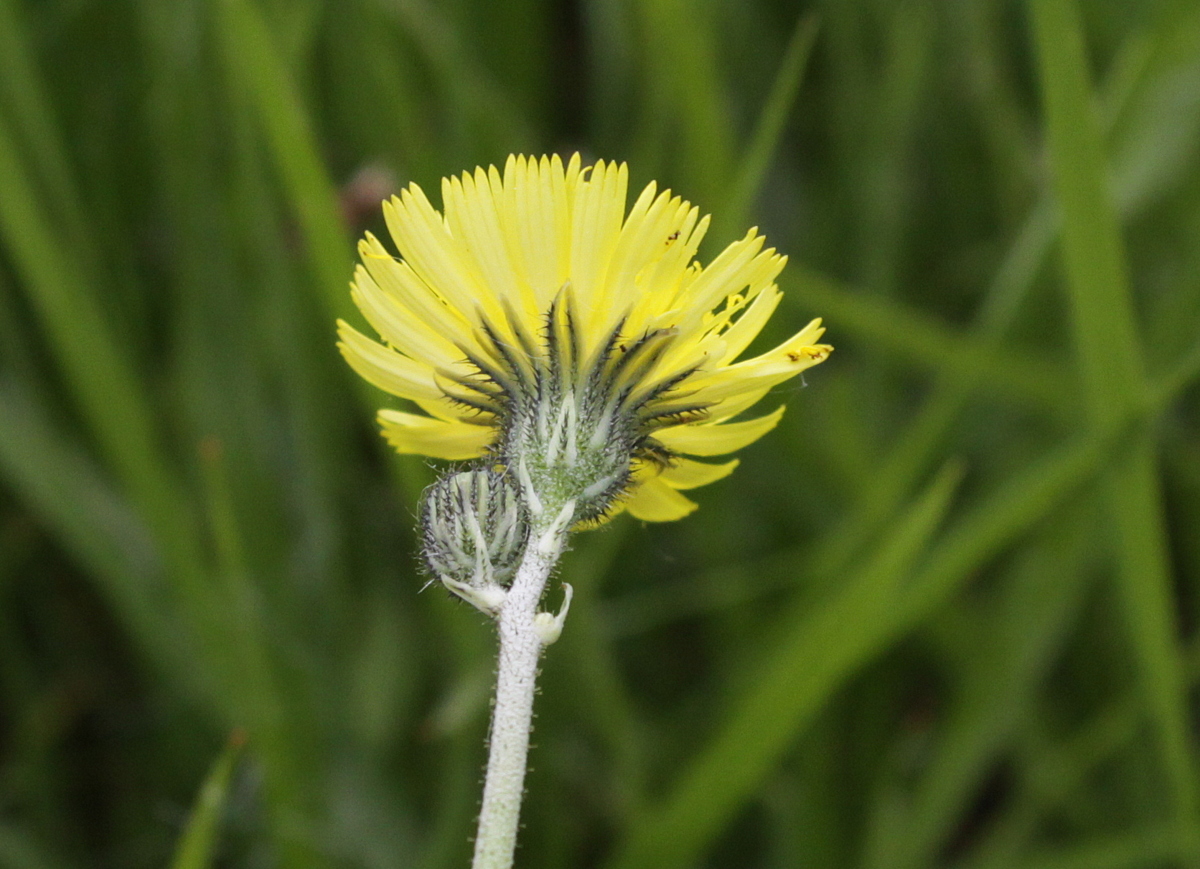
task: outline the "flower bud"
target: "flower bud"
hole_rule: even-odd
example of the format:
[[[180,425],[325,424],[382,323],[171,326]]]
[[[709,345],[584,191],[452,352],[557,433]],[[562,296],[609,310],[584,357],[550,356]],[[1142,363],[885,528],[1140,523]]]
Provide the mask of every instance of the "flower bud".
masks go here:
[[[421,515],[424,559],[431,573],[453,592],[485,612],[494,615],[504,598],[504,589],[510,583],[522,556],[529,534],[529,522],[517,488],[506,475],[488,468],[474,468],[445,475],[425,492]]]

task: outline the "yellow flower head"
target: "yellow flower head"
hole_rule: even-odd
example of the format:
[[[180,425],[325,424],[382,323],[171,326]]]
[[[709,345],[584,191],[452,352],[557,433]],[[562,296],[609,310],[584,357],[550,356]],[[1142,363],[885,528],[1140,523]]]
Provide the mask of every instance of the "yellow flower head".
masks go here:
[[[696,508],[680,491],[706,484],[730,474],[738,461],[716,464],[689,459],[727,454],[749,444],[775,426],[784,408],[749,420],[730,421],[759,401],[771,387],[824,360],[833,348],[817,343],[824,330],[816,319],[772,351],[735,362],[762,329],[782,296],[774,281],[786,262],[752,229],[704,268],[693,258],[710,221],[691,204],[649,183],[626,215],[627,166],[602,162],[585,169],[577,153],[564,166],[559,157],[508,157],[503,173],[492,167],[442,180],[443,215],[415,183],[384,205],[387,226],[403,258],[397,259],[370,233],[360,244],[352,297],[385,343],[373,341],[342,321],[340,349],[351,366],[374,386],[416,403],[426,414],[381,410],[383,433],[397,451],[453,460],[484,459],[487,467],[520,480],[535,516],[545,506],[555,513],[570,501],[574,521],[595,521],[622,508],[649,522],[678,519]]]

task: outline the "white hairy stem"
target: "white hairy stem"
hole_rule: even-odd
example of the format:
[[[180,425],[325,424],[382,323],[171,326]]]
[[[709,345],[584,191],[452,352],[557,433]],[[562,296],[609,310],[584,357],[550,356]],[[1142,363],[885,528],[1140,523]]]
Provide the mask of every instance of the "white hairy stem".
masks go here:
[[[537,608],[549,575],[561,552],[566,532],[556,520],[548,531],[555,533],[556,545],[545,547],[545,534],[532,534],[521,563],[497,614],[499,644],[496,692],[491,724],[488,761],[472,869],[512,869],[526,769],[538,662],[542,648],[550,639],[544,626],[537,623]]]

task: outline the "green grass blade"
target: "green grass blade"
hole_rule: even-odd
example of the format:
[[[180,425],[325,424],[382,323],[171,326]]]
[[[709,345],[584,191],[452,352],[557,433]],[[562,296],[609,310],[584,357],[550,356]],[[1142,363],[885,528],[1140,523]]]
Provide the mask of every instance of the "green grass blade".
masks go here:
[[[867,838],[870,846],[864,866],[900,869],[933,866],[981,782],[1027,716],[1036,715],[1038,692],[1075,619],[1093,573],[1088,559],[1082,557],[1088,528],[1078,520],[1057,525],[1031,544],[1016,564],[986,633],[969,637],[970,648],[981,660],[968,672],[940,729],[939,747],[911,793],[906,792],[900,806],[890,806],[889,824],[881,825],[876,836]]]
[[[331,316],[346,317],[354,310],[346,287],[352,273],[352,251],[346,229],[340,218],[336,188],[321,159],[317,139],[303,101],[263,15],[252,0],[220,0],[216,19],[231,87],[244,98],[259,123],[288,200],[299,223],[321,303]]]
[[[1140,734],[1143,716],[1140,692],[1128,689],[1124,694],[1109,702],[1062,743],[1047,746],[1039,738],[1036,747],[1019,751],[1024,798],[1015,801],[1009,811],[995,821],[970,858],[961,863],[961,869],[1006,869],[1016,863],[1017,857],[1034,837],[1043,819],[1060,812],[1081,789],[1087,788],[1091,776],[1120,751],[1128,748]],[[1200,675],[1200,646],[1193,644],[1188,654],[1187,675],[1189,683],[1194,685]]]
[[[932,3],[914,2],[887,10],[878,78],[870,104],[866,108],[864,129],[859,132],[861,155],[855,178],[857,187],[860,260],[856,272],[856,282],[873,295],[894,296],[899,287],[901,262],[911,242],[908,212],[914,199],[913,175],[922,103],[927,97],[934,40]]]
[[[868,497],[825,542],[816,561],[823,571],[839,573],[849,556],[868,541],[881,520],[892,514],[933,460],[969,395],[992,385],[1010,386],[999,367],[949,364],[950,373],[940,372],[938,385],[880,463]],[[993,277],[974,328],[971,355],[997,352],[1046,261],[1060,229],[1057,204],[1045,195],[1031,210]],[[682,594],[671,584],[644,589],[610,604],[612,630],[622,635],[639,633],[651,627],[752,599],[776,587],[753,582],[755,577],[780,575],[780,571],[765,563],[755,568],[738,568],[724,581],[701,582],[702,587],[720,590],[715,597]],[[857,296],[801,266],[807,308],[835,313],[830,322],[903,353],[924,352],[898,343],[899,335],[918,335],[936,354],[957,352],[939,348],[953,341],[935,323],[908,319],[908,310]],[[1172,148],[1165,160],[1144,149],[1120,161],[1114,168],[1114,185],[1122,218],[1127,221],[1161,198],[1163,179],[1178,176],[1186,148]],[[1169,136],[1200,135],[1196,118],[1148,112],[1159,92],[1152,87],[1130,110],[1149,117],[1139,132],[1139,141],[1160,141]],[[1162,408],[1193,380],[1200,365],[1199,341],[1156,381],[1152,406]],[[1183,22],[1171,18],[1165,36],[1176,39],[1196,15],[1185,11]],[[1060,398],[1044,395],[1047,407],[1075,391],[1065,373],[1058,374]],[[1074,418],[1076,398],[1050,409],[1065,418]],[[806,557],[805,553],[786,553],[770,558],[771,562]],[[1174,74],[1175,67],[1164,61],[1165,68]],[[894,328],[896,322],[905,322],[902,331]]]
[[[0,239],[9,251],[59,367],[105,459],[111,464],[124,490],[153,533],[165,562],[195,603],[204,597],[201,548],[180,489],[164,459],[153,414],[143,385],[95,302],[99,292],[81,265],[61,245],[19,158],[11,130],[0,116]]]
[[[211,768],[197,796],[171,865],[171,869],[207,869],[214,865],[222,817],[225,810],[234,773],[245,743],[244,736],[235,732]]]
[[[802,83],[819,27],[819,21],[815,13],[808,13],[799,17],[776,76],[755,128],[741,158],[738,170],[719,212],[713,232],[716,238],[734,237],[742,231],[755,198],[761,190]]]
[[[13,0],[0,0],[0,107],[6,110],[14,125],[24,139],[24,152],[37,161],[39,187],[44,190],[55,206],[57,215],[68,223],[65,235],[75,244],[85,244],[87,239],[67,157],[56,128],[51,101],[32,57],[27,31]]]
[[[779,742],[765,746],[757,735],[745,747],[731,739],[756,723],[742,706],[730,716],[730,722],[709,748],[705,749],[673,793],[659,807],[649,810],[607,869],[667,869],[688,866],[713,839],[758,780],[746,781],[747,770],[739,769],[728,778],[718,777],[745,760],[742,751],[757,751],[753,770],[760,774],[785,746],[795,731],[851,670],[919,623],[987,561],[1037,523],[1097,472],[1111,454],[1116,435],[1103,438],[1088,436],[1070,442],[1027,468],[954,526],[930,554],[924,566],[900,594],[878,597],[870,583],[880,579],[866,568],[834,602],[811,614],[804,611],[793,616],[800,625],[811,619],[811,630],[824,625],[827,618],[838,618],[838,641],[818,648],[800,648],[806,638],[817,636],[807,630],[794,634],[796,647],[781,651],[773,666],[783,670],[790,664],[805,668],[804,679],[761,689],[767,699],[776,691],[785,692],[789,728],[771,731]],[[907,520],[888,535],[889,545],[880,549],[870,566],[875,567],[915,521],[909,511]],[[794,662],[788,652],[810,656]],[[862,626],[860,633],[849,632],[852,625]],[[740,783],[736,792],[730,788],[730,781]],[[845,654],[847,659],[833,659],[835,653]]]
[[[284,195],[300,226],[312,275],[317,289],[317,305],[330,320],[330,344],[335,343],[333,321],[339,317],[361,323],[361,317],[352,303],[348,287],[353,271],[353,253],[339,207],[336,188],[322,160],[309,113],[263,15],[252,0],[220,0],[216,19],[224,53],[224,60],[235,105],[244,100],[252,121],[264,135],[270,159],[281,179]],[[389,465],[402,491],[414,502],[431,478],[422,464],[391,456]],[[352,383],[363,407],[373,413],[383,400],[381,393],[355,377]]]
[[[886,620],[897,590],[943,519],[959,476],[958,470],[944,471],[918,500],[905,521],[895,527],[857,576],[848,580],[844,590],[818,610],[790,613],[780,647],[773,650],[756,674],[752,687],[722,724],[717,735],[683,774],[680,781],[663,805],[649,809],[633,828],[633,833],[609,865],[613,869],[669,868],[690,866],[794,738],[798,729],[810,719],[833,685],[841,682],[875,647],[877,625]]]
[[[1010,354],[1002,354],[979,339],[966,338],[931,317],[902,304],[854,293],[833,280],[799,264],[790,264],[779,280],[786,292],[808,311],[820,311],[828,327],[859,336],[870,345],[920,367],[931,369],[955,380],[976,382],[984,378],[996,393],[1034,407],[1059,419],[1070,418],[1074,404],[1073,378],[1050,362],[1015,358]]]
[[[1032,856],[1015,864],[1022,869],[1140,869],[1140,867],[1177,864],[1180,860],[1191,863],[1200,857],[1194,846],[1180,840],[1176,830],[1167,825],[1156,825],[1131,832],[1114,834],[1076,843],[1052,852]]]
[[[148,408],[138,399],[142,391],[128,359],[119,351],[96,304],[89,283],[66,252],[56,243],[54,229],[46,214],[37,207],[41,201],[19,156],[13,131],[0,116],[0,236],[14,262],[62,369],[106,454],[128,481],[145,493],[158,487],[149,463],[151,422]]]
[[[223,686],[235,720],[244,724],[263,763],[267,793],[276,828],[276,843],[288,867],[318,867],[326,864],[322,854],[311,842],[290,834],[291,826],[314,816],[315,786],[319,779],[312,747],[319,737],[301,702],[288,703],[270,656],[270,640],[251,577],[231,496],[230,482],[221,443],[213,439],[201,445],[203,484],[215,554],[215,573],[224,597],[222,609],[226,620],[226,641],[213,651],[214,666],[224,677]]]
[[[569,683],[555,681],[559,668],[547,665],[546,693],[553,691],[564,698],[571,698],[573,715],[592,722],[612,759],[613,785],[621,790],[620,803],[632,816],[644,801],[646,751],[633,700],[621,679],[613,645],[613,635],[598,617],[601,581],[610,571],[630,533],[630,522],[619,522],[600,539],[580,543],[578,554],[569,555],[563,571],[575,587],[576,601],[584,605],[573,609],[572,629],[562,637],[561,668],[569,673]]]
[[[700,203],[715,202],[728,187],[736,150],[728,92],[721,78],[713,7],[691,6],[683,0],[639,0],[634,4],[641,23],[646,64],[645,88],[650,95],[646,128],[658,133],[651,145],[658,154],[645,153],[642,163],[652,165],[666,157],[672,164],[672,175],[687,192],[687,198]],[[716,239],[723,244],[732,239]]]
[[[63,859],[55,855],[33,836],[19,829],[10,828],[9,824],[0,824],[0,864],[11,869],[64,869],[67,865]]]
[[[1081,29],[1074,6],[1067,0],[1034,0],[1032,6],[1045,106],[1048,145],[1054,171],[1055,187],[1064,221],[1062,233],[1081,374],[1087,386],[1093,414],[1101,424],[1120,419],[1124,411],[1135,404],[1142,388],[1141,360],[1121,236],[1111,193],[1094,99],[1087,77]]]
[[[122,608],[139,640],[164,652],[167,644],[155,642],[164,632],[165,620],[152,604],[162,593],[160,566],[146,528],[78,444],[71,441],[49,418],[44,408],[26,388],[0,378],[0,476],[34,508],[78,563],[99,579]]]
[[[1106,98],[1103,116],[1114,119],[1111,154],[1114,173],[1113,194],[1122,211],[1143,211],[1148,203],[1173,193],[1180,177],[1186,177],[1200,143],[1200,92],[1194,85],[1200,66],[1200,8],[1190,3],[1165,4],[1151,35],[1142,40],[1137,34],[1128,39],[1136,44],[1132,53],[1142,55],[1135,67],[1141,74],[1124,89],[1129,99],[1116,102]],[[1105,87],[1105,96],[1116,88]]]
[[[395,18],[411,38],[436,75],[439,85],[449,96],[447,111],[458,127],[469,126],[486,145],[496,142],[501,150],[491,158],[498,162],[510,151],[519,151],[533,146],[539,135],[510,96],[483,66],[477,55],[456,30],[442,5],[423,0],[393,0],[393,2],[378,2],[384,14]],[[458,141],[447,171],[461,171],[463,167],[452,161],[477,160],[477,155],[465,152],[475,150],[480,144],[473,140]]]
[[[1054,184],[1063,216],[1063,250],[1076,350],[1093,421],[1101,427],[1121,418],[1146,399],[1139,342],[1122,241],[1114,207],[1090,85],[1081,22],[1072,0],[1033,0],[1031,7]],[[1127,616],[1132,649],[1139,668],[1146,703],[1160,747],[1162,765],[1175,802],[1177,831],[1182,840],[1200,843],[1194,759],[1189,743],[1190,723],[1186,685],[1177,638],[1167,540],[1162,511],[1162,496],[1153,441],[1144,435],[1107,480],[1110,520],[1115,524],[1118,590]]]
[[[1151,393],[1150,404],[1161,409],[1172,403],[1185,390],[1193,386],[1200,377],[1200,336],[1192,345],[1168,370],[1155,380]]]
[[[968,858],[960,862],[960,869],[1005,869],[1016,864],[1019,855],[1025,851],[1044,820],[1058,812],[1088,781],[1098,767],[1131,742],[1139,731],[1140,703],[1136,696],[1126,695],[1105,707],[1063,745],[1017,752],[1021,760],[1022,799],[1016,800],[1010,809],[994,821]]]

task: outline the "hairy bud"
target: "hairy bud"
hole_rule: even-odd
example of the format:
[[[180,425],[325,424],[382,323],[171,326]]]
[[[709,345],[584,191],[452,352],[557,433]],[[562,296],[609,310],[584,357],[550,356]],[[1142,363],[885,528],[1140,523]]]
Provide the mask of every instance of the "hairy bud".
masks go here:
[[[445,475],[426,491],[421,512],[423,555],[430,572],[455,594],[489,614],[495,614],[504,598],[506,586],[510,583],[523,554],[530,532],[528,517],[517,487],[503,474],[487,468],[474,468]]]

